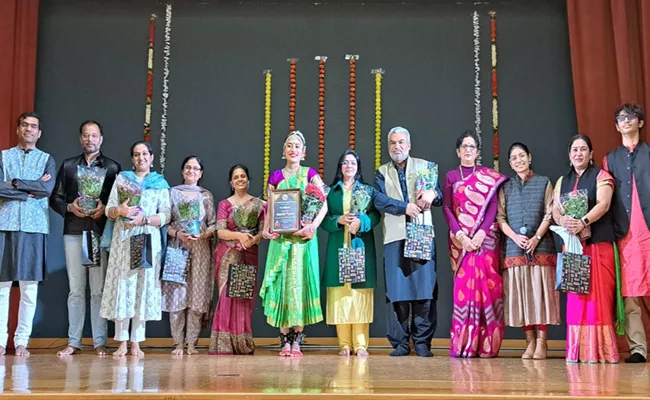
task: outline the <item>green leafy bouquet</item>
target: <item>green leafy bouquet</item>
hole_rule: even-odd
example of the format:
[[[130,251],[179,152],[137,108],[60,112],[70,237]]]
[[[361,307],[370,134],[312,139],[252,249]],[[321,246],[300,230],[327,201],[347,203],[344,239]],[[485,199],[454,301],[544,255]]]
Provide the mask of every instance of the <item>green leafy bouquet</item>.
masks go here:
[[[82,166],[77,166],[77,173],[78,193],[80,197],[79,206],[87,213],[96,208],[98,204],[97,200],[101,194],[107,170],[103,168]]]

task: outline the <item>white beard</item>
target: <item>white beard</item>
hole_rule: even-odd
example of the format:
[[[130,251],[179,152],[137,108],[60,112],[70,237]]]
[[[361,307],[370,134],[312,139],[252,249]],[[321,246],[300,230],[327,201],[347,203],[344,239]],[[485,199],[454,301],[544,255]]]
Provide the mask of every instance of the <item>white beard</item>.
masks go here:
[[[407,152],[399,155],[395,155],[392,153],[390,153],[390,156],[392,160],[396,163],[400,163],[404,161],[409,157],[409,153]]]

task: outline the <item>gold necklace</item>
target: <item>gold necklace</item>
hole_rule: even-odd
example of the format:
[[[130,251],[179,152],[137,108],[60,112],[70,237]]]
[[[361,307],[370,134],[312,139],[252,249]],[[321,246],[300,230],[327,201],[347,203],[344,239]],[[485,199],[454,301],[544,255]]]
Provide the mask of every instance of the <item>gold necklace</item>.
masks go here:
[[[282,170],[285,175],[285,176],[289,177],[297,174],[301,167],[299,165],[297,168],[292,170],[287,167],[284,167],[283,170]]]
[[[461,166],[460,164],[459,169],[461,176],[461,180],[465,180],[466,179],[463,174],[462,168],[462,164]],[[475,172],[476,166],[473,166],[472,175]],[[471,177],[471,174],[470,175]]]

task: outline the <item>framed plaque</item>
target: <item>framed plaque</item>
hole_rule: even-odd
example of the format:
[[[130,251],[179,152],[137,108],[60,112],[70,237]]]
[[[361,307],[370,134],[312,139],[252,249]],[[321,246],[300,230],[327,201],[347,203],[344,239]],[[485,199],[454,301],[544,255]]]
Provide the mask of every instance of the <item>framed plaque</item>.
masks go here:
[[[301,227],[301,193],[299,189],[286,189],[284,190],[272,190],[269,198],[271,218],[271,232],[281,234],[297,232]]]

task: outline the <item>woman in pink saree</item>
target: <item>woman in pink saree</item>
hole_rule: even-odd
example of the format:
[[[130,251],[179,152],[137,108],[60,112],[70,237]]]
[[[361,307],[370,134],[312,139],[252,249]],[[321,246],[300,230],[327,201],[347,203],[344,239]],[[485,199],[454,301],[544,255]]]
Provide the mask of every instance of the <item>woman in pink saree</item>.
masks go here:
[[[475,165],[480,151],[477,136],[471,131],[465,131],[457,140],[457,154],[461,163],[458,169],[448,172],[445,178],[443,197],[443,212],[450,229],[449,238],[449,248],[452,268],[454,275],[454,307],[452,315],[450,357],[494,357],[498,355],[504,334],[504,324],[503,282],[499,270],[500,253],[498,243],[496,216],[498,211],[497,192],[500,185],[506,181],[507,177],[492,169]]]
[[[219,296],[213,319],[209,355],[226,354],[253,354],[255,347],[252,336],[252,314],[255,303],[255,295],[250,299],[227,297],[228,273],[230,264],[241,264],[254,266],[257,271],[258,264],[258,243],[262,240],[263,218],[265,203],[248,193],[249,182],[247,166],[237,164],[231,168],[229,172],[232,196],[219,202],[217,214],[217,234],[220,239],[215,252],[216,278]]]
[[[613,242],[615,238],[611,215],[609,211],[615,183],[611,175],[604,170],[593,166],[593,154],[591,141],[587,136],[577,135],[570,140],[569,155],[572,167],[568,173],[558,179],[554,190],[555,198],[553,214],[555,221],[570,233],[579,237],[583,248],[583,254],[591,257],[590,289],[588,294],[567,293],[566,314],[567,331],[566,338],[566,362],[617,363],[619,359],[616,337],[616,324],[624,324],[624,313],[620,313],[616,319],[614,311],[617,300],[616,278],[617,272]],[[562,206],[562,198],[578,194],[578,190],[587,196],[587,213],[579,218],[574,218]]]

